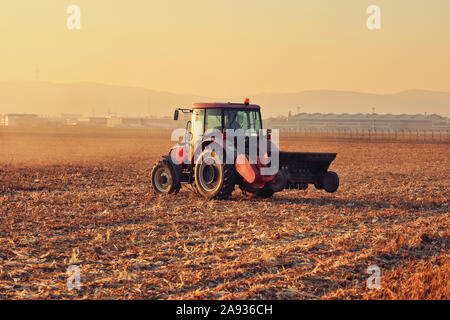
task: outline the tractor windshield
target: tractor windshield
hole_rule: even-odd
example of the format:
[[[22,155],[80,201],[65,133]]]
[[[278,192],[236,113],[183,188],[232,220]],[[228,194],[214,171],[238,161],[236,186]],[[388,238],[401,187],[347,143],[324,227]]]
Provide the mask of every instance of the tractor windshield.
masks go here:
[[[257,130],[262,129],[261,125],[261,121],[260,114],[259,110],[244,110],[228,109],[224,109],[224,121],[225,129],[235,129],[233,130],[241,129],[245,131],[250,129]]]
[[[220,131],[222,130],[222,109],[218,108],[212,108],[210,109],[206,109],[205,126],[205,132],[211,129],[214,129]]]
[[[206,109],[198,109],[194,110],[192,121],[194,138],[212,129],[222,131],[222,128],[238,130],[239,129],[246,131],[250,129],[256,131],[262,129],[261,119],[259,110],[215,108],[210,108]],[[202,122],[204,118],[204,124]]]

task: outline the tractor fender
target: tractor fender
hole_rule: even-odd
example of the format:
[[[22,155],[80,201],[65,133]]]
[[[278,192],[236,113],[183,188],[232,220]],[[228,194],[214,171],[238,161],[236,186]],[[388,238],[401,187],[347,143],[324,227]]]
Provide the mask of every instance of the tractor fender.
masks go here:
[[[181,165],[187,161],[189,154],[189,144],[185,142],[180,142],[176,144],[169,150],[169,157],[173,165]]]

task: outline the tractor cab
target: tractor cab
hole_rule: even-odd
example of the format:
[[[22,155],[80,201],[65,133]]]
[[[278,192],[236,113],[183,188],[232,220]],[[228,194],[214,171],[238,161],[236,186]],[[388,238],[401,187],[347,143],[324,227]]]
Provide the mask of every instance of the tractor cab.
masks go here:
[[[235,103],[195,103],[191,109],[184,109],[180,108],[175,110],[174,117],[176,121],[179,117],[179,112],[188,113],[192,113],[191,119],[186,123],[186,129],[185,146],[187,147],[186,154],[190,151],[193,156],[195,146],[200,145],[207,136],[213,132],[218,133],[222,133],[224,139],[228,130],[234,130],[234,136],[245,135],[245,136],[256,135],[262,128],[262,122],[259,105],[251,105],[247,99],[245,103],[241,104]]]
[[[192,113],[191,119],[187,124],[187,131],[190,135],[190,139],[191,143],[195,143],[202,139],[206,133],[215,130],[224,133],[228,130],[235,130],[246,135],[256,134],[262,127],[262,122],[259,105],[250,105],[247,99],[245,104],[227,103],[197,103],[193,105],[192,109],[175,109],[174,119],[177,120],[180,111]]]

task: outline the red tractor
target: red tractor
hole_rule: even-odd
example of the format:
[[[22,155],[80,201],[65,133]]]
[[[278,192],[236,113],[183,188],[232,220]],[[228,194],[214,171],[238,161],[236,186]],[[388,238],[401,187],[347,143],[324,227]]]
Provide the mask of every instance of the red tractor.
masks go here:
[[[259,105],[250,104],[248,100],[243,104],[229,103],[195,103],[191,109],[177,108],[173,119],[178,120],[180,111],[184,113],[192,113],[192,118],[187,123],[181,140],[169,150],[169,154],[155,164],[152,170],[152,186],[157,193],[164,194],[177,193],[183,184],[191,184],[199,195],[209,199],[228,199],[237,185],[246,193],[250,193],[261,198],[268,198],[284,189],[306,189],[310,183],[317,188],[332,193],[338,189],[340,179],[336,173],[328,170],[331,163],[336,158],[336,153],[320,153],[286,152],[279,151],[276,144],[272,140],[272,130],[262,130],[262,122]]]

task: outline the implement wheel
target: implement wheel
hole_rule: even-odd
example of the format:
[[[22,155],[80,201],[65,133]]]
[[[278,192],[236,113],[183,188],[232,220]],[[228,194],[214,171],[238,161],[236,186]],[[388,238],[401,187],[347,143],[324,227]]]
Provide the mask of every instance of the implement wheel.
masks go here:
[[[328,171],[323,175],[322,182],[323,189],[325,189],[325,191],[329,193],[333,193],[336,192],[339,186],[339,177],[336,173],[332,171]]]

